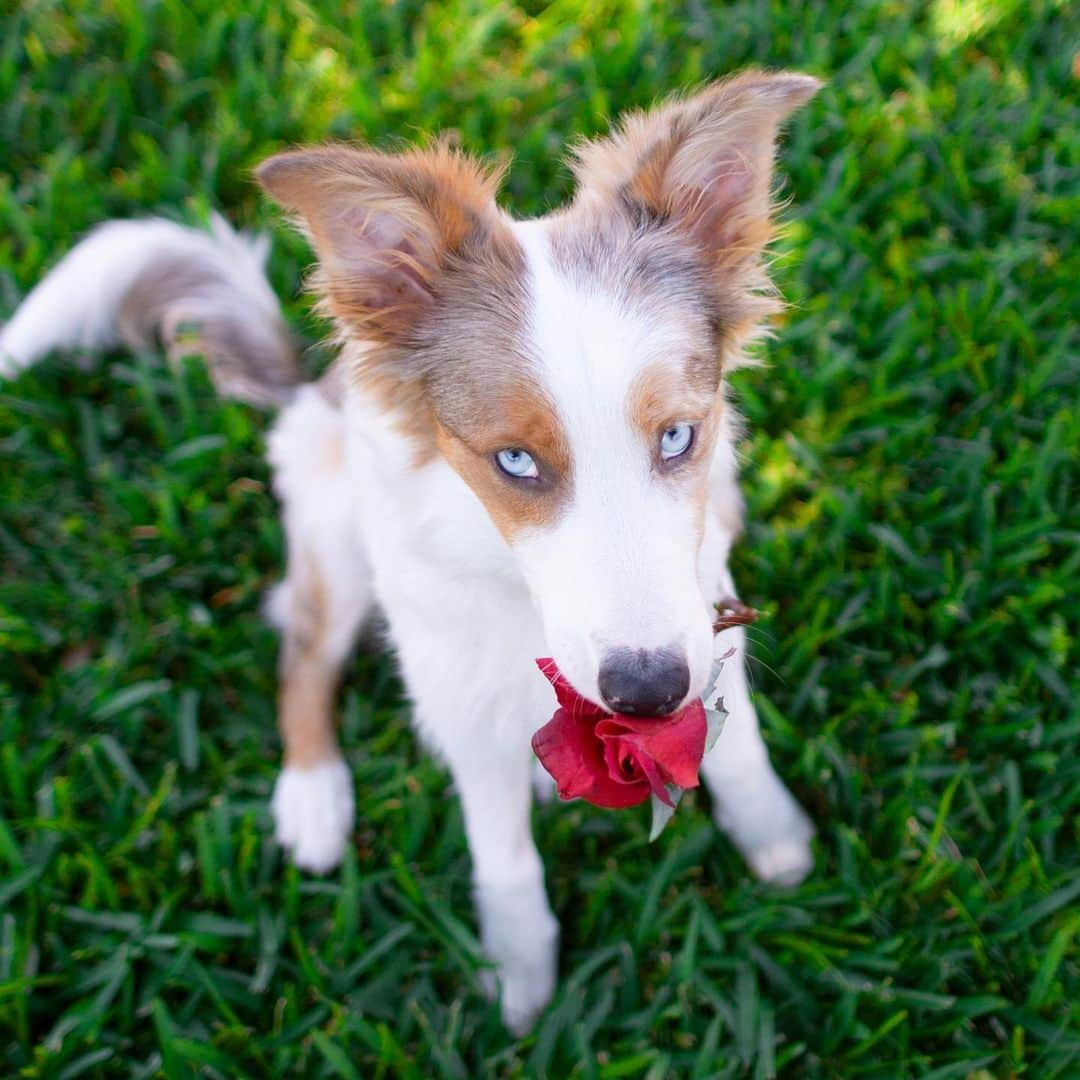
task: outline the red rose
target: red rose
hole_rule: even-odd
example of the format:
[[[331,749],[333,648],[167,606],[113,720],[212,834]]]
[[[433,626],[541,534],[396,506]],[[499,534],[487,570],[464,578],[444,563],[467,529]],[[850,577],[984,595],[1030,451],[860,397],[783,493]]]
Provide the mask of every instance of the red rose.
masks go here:
[[[579,695],[560,672],[552,658],[536,660],[541,671],[553,685],[559,706],[551,720],[534,734],[531,745],[542,765],[555,778],[561,799],[581,798],[600,807],[621,808],[643,803],[652,793],[669,806],[673,805],[666,788],[670,783],[685,789],[699,785],[698,770],[705,750],[707,723],[702,701],[695,700],[671,716],[648,718],[609,713]]]

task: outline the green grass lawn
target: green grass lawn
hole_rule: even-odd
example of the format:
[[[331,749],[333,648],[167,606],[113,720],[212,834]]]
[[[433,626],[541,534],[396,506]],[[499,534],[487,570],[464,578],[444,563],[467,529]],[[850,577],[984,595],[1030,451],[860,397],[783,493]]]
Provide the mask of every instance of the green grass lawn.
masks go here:
[[[298,141],[357,136],[386,145],[451,127],[471,150],[514,160],[504,199],[518,213],[542,212],[568,193],[564,141],[602,128],[610,113],[750,63],[799,67],[830,81],[790,129],[780,171],[791,204],[774,271],[791,304],[768,351],[771,366],[737,375],[751,430],[745,449],[750,524],[735,567],[743,594],[768,613],[756,631],[756,696],[774,758],[818,823],[818,869],[797,891],[757,885],[693,795],[657,844],[647,845],[647,814],[552,805],[534,818],[563,935],[559,994],[530,1037],[514,1042],[479,991],[466,844],[446,773],[417,750],[390,661],[363,653],[350,669],[341,706],[347,756],[358,786],[358,831],[341,872],[319,880],[288,867],[270,837],[267,805],[279,753],[273,710],[275,638],[259,617],[260,596],[282,567],[282,542],[261,454],[267,416],[216,400],[200,367],[169,374],[157,356],[115,355],[94,375],[57,362],[0,388],[0,1076],[686,1077],[729,1076],[1048,1078],[1080,1075],[1078,670],[1080,519],[1077,315],[1080,311],[1080,21],[1076,4],[998,0],[687,3],[364,0],[29,0],[0,17],[0,319],[74,240],[103,217],[158,211],[195,222],[217,207],[240,224],[274,228],[272,276],[297,328],[313,342],[322,333],[298,287],[309,254],[255,190],[249,171],[265,154]]]

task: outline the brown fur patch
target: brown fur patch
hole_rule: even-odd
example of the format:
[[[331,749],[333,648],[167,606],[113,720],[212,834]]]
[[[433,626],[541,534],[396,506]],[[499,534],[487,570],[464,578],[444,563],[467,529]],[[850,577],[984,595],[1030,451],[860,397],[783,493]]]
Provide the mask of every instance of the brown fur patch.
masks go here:
[[[502,399],[512,400],[531,363],[527,342],[527,287],[524,255],[508,228],[475,252],[448,260],[441,274],[433,304],[426,317],[415,326],[408,346],[376,345],[369,349],[354,366],[354,377],[400,418],[399,429],[410,435],[417,447],[417,461],[428,460],[436,451],[439,426],[455,432],[488,424],[491,412]]]
[[[685,459],[674,459],[670,466],[673,472],[686,470],[688,466],[707,465],[710,458],[723,401],[722,395],[717,393],[718,383],[695,374],[691,363],[676,364],[661,362],[646,367],[636,378],[628,396],[628,420],[646,444],[653,449],[655,467],[662,468],[669,466],[660,458],[660,438],[665,430],[678,422],[691,423],[695,429],[693,448]]]
[[[329,313],[349,331],[371,341],[408,341],[420,310],[429,304],[446,261],[480,252],[503,223],[493,200],[501,174],[454,150],[444,141],[427,148],[387,154],[340,145],[281,153],[260,164],[256,174],[261,184],[281,205],[299,216],[321,259],[316,286]]]
[[[334,720],[334,700],[338,678],[338,670],[329,668],[318,655],[297,653],[281,665],[279,677],[278,717],[284,748],[284,763],[286,767],[308,768],[334,759],[339,753]]]
[[[523,350],[517,342],[524,317],[524,258],[505,217],[493,202],[500,175],[442,143],[392,156],[348,147],[327,147],[278,155],[258,168],[259,180],[280,203],[301,217],[321,259],[312,283],[324,309],[338,324],[353,375],[399,420],[399,428],[414,440],[421,462],[435,454],[439,400],[452,399],[464,366],[486,371],[509,364]]]
[[[314,560],[307,559],[302,566],[291,566],[292,611],[284,630],[279,659],[278,720],[284,746],[284,762],[286,766],[308,768],[334,758],[339,752],[335,733],[334,700],[339,673],[338,668],[327,661],[324,640],[328,632],[325,588]]]
[[[718,366],[734,367],[761,322],[779,308],[760,259],[772,233],[770,191],[777,129],[786,116],[815,92],[820,83],[808,76],[751,71],[713,85],[685,100],[674,100],[658,108],[625,116],[610,136],[577,146],[573,165],[580,186],[572,208],[559,221],[560,248],[566,261],[587,267],[590,274],[616,266],[625,290],[642,283],[653,289],[663,282],[667,290],[695,300],[694,306],[712,325]],[[671,249],[673,237],[682,249],[681,257]]]
[[[649,446],[658,446],[660,435],[668,428],[679,422],[691,422],[698,430],[711,420],[719,381],[701,380],[688,363],[677,365],[663,361],[649,366],[638,375],[630,391],[628,403],[629,421]]]
[[[699,536],[703,532],[709,492],[708,485],[709,470],[724,403],[722,394],[717,392],[719,375],[702,373],[691,359],[681,365],[664,362],[650,365],[637,376],[628,396],[628,420],[652,452],[654,472],[689,490],[695,505],[695,517]],[[664,462],[660,452],[660,439],[664,430],[678,422],[689,422],[695,427],[694,442],[686,457]]]
[[[504,538],[510,543],[522,530],[548,527],[556,522],[570,499],[572,484],[572,465],[569,446],[554,409],[539,388],[519,376],[512,384],[507,382],[488,396],[477,394],[476,399],[486,402],[484,412],[475,412],[471,407],[453,417],[454,430],[439,424],[438,444],[443,456],[475,493]],[[540,476],[535,480],[519,480],[502,474],[492,458],[500,449],[525,449],[535,460]]]

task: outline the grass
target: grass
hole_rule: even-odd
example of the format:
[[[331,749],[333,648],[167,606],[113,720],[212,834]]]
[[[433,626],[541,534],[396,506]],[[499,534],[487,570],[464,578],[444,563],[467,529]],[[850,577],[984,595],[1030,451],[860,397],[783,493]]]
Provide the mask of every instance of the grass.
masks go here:
[[[1033,0],[901,2],[536,3],[214,0],[31,2],[0,15],[0,315],[89,227],[104,217],[158,211],[196,221],[217,206],[241,223],[275,229],[274,280],[296,325],[313,340],[321,332],[297,290],[307,253],[254,191],[249,170],[266,153],[300,140],[361,136],[384,144],[451,126],[471,150],[515,158],[504,201],[520,214],[552,207],[569,188],[557,155],[568,137],[601,129],[608,113],[749,63],[806,68],[831,82],[791,128],[781,170],[792,205],[775,272],[791,303],[764,370],[742,372],[750,526],[736,565],[744,595],[769,612],[757,635],[756,696],[774,757],[819,824],[818,869],[798,891],[756,885],[693,797],[655,846],[646,845],[647,816],[553,806],[534,819],[564,935],[559,995],[529,1038],[514,1042],[479,992],[462,823],[444,772],[416,749],[390,662],[362,654],[350,671],[342,702],[344,736],[359,795],[357,838],[340,873],[316,880],[286,865],[270,839],[266,806],[278,755],[272,704],[275,640],[258,616],[259,597],[281,568],[282,543],[260,450],[267,417],[215,399],[198,366],[170,374],[155,356],[114,355],[98,374],[49,364],[0,390],[0,1074],[13,1076],[668,1077],[1066,1077],[1080,1074],[1078,714],[1080,174],[1076,7]]]

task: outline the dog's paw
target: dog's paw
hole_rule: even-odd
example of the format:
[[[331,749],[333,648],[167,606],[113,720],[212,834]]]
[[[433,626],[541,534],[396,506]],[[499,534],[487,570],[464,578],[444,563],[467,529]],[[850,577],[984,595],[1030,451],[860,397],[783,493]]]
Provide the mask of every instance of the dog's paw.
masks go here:
[[[325,873],[335,868],[341,861],[354,824],[354,801],[352,779],[345,762],[339,758],[309,768],[284,767],[276,782],[271,805],[275,826],[275,836],[279,844],[286,849],[297,866],[316,873]]]
[[[814,865],[811,843],[815,830],[807,814],[770,769],[753,783],[728,786],[714,802],[714,815],[717,823],[729,836],[755,875],[761,880],[780,886],[796,886],[810,873]]]
[[[500,999],[503,1023],[517,1037],[527,1034],[554,993],[557,977],[559,926],[548,905],[542,884],[520,886],[476,887],[476,898],[484,948],[496,968],[480,971],[481,987],[490,1000]]]
[[[514,973],[504,965],[497,971],[488,969],[480,973],[481,986],[489,1000],[500,999],[502,1020],[507,1029],[516,1037],[521,1038],[531,1031],[538,1017],[552,997],[555,985],[554,971],[548,976],[544,972],[539,979],[528,971]]]
[[[786,887],[795,886],[802,882],[813,869],[814,861],[809,837],[793,837],[778,840],[744,852],[745,857],[755,876],[768,883]]]
[[[760,879],[774,885],[788,887],[800,884],[811,871],[814,864],[811,842],[814,832],[813,825],[802,809],[786,790],[782,789],[785,798],[776,800],[771,817],[757,823],[757,828],[740,830],[731,828],[730,817],[725,824],[730,835],[754,874]]]
[[[489,1000],[500,1000],[502,1020],[508,1030],[517,1037],[522,1037],[531,1031],[538,1017],[550,1000],[554,992],[557,977],[555,951],[553,945],[549,954],[542,957],[505,959],[495,969],[486,969],[480,972],[481,987]]]

